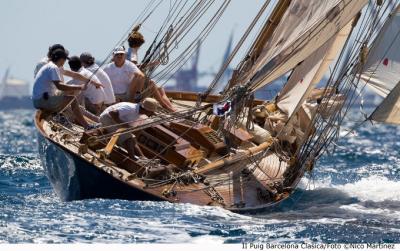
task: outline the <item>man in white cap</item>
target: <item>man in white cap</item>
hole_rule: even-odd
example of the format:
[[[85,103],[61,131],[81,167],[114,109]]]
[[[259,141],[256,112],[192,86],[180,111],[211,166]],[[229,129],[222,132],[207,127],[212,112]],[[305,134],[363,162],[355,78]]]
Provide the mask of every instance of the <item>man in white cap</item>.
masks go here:
[[[137,66],[131,62],[126,60],[125,55],[125,50],[123,46],[115,48],[113,52],[113,61],[105,66],[104,69],[111,81],[116,99],[117,102],[125,102],[132,101],[131,92],[132,86],[135,86],[139,84],[144,81],[144,77],[143,73],[139,70]]]
[[[158,102],[154,99],[150,98],[146,98],[139,104],[127,102],[121,102],[110,106],[101,113],[100,118],[100,123],[105,129],[108,133],[117,131],[120,128],[126,128],[139,126],[141,124],[145,123],[147,118],[155,113],[158,107]],[[118,143],[124,147],[128,152],[130,157],[134,159],[136,155],[144,156],[137,143],[136,139],[133,134],[129,133],[119,135]]]
[[[108,75],[111,81],[117,101],[134,102],[138,100],[142,97],[146,97],[148,95],[142,93],[144,89],[149,95],[154,95],[154,97],[160,104],[163,107],[169,111],[174,112],[175,110],[163,91],[162,88],[158,88],[153,80],[149,80],[145,88],[145,82],[146,78],[142,71],[133,63],[126,59],[125,47],[121,46],[115,48],[113,52],[113,62],[112,62],[105,66],[104,70]]]

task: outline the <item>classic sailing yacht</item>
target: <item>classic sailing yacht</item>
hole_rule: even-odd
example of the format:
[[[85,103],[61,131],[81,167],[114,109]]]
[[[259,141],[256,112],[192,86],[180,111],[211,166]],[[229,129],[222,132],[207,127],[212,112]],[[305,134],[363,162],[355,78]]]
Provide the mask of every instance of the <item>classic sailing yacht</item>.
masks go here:
[[[281,0],[276,3],[266,1],[207,90],[201,94],[179,91],[166,93],[179,111],[172,113],[160,112],[134,128],[121,129],[116,133],[107,134],[101,129],[87,131],[75,124],[70,128],[54,120],[53,116],[43,116],[38,110],[35,121],[39,134],[39,151],[48,176],[57,194],[64,200],[72,200],[90,198],[120,198],[134,200],[160,200],[172,202],[219,206],[234,211],[240,211],[264,208],[288,198],[306,171],[311,172],[315,162],[338,136],[338,130],[355,98],[360,78],[365,79],[374,62],[372,55],[375,47],[379,47],[380,34],[376,40],[372,39],[379,29],[379,22],[385,18],[393,5],[382,1],[352,0]],[[222,2],[204,28],[182,54],[172,57],[177,41],[183,39],[188,30],[209,10],[214,1],[195,1],[185,9],[187,1],[176,0],[142,62],[142,66],[156,60],[162,61],[163,65],[144,68],[145,74],[150,78],[161,78],[180,67],[195,49],[198,42],[202,42],[215,25],[229,4],[228,0]],[[214,94],[219,79],[263,14],[270,9],[271,14],[244,57],[237,66],[221,94]],[[119,135],[128,133],[135,135],[146,158],[130,159],[126,150],[116,144]],[[256,100],[253,93],[290,72],[287,82],[273,100]],[[393,104],[393,96],[398,97],[398,84],[385,99],[382,109],[387,110],[388,103]],[[375,41],[369,56],[364,52],[371,41]],[[317,88],[326,73],[330,75],[321,88]],[[394,23],[392,14],[387,22]],[[386,24],[381,33],[387,28],[392,24]]]

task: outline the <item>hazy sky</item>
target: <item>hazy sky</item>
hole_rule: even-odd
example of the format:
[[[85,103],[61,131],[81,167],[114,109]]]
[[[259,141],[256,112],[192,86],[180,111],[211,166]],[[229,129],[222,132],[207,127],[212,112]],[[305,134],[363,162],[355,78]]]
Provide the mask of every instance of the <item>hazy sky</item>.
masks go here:
[[[49,45],[56,43],[61,43],[70,51],[70,55],[75,55],[85,51],[90,51],[96,58],[103,59],[127,30],[149,1],[129,0],[116,0],[112,1],[100,0],[69,0],[65,1],[53,0],[0,0],[0,32],[1,36],[0,57],[0,77],[2,77],[6,68],[11,66],[11,75],[32,82],[34,65],[47,53]],[[201,70],[218,69],[231,32],[234,28],[234,42],[238,41],[246,28],[254,17],[264,1],[254,0],[233,0],[220,22],[202,47],[199,65]],[[158,28],[168,11],[168,6],[172,0],[164,0],[159,8],[144,25],[141,31],[145,35],[147,43],[143,46],[149,46]],[[217,0],[220,4],[221,0]]]

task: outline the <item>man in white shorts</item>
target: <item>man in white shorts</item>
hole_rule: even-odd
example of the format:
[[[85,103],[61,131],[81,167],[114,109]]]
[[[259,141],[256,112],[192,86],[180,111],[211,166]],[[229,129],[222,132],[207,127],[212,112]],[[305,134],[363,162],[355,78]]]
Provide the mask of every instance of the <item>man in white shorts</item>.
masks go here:
[[[102,83],[105,95],[104,105],[107,107],[115,103],[116,102],[113,88],[109,77],[106,72],[102,69],[95,63],[95,59],[90,53],[86,52],[85,52],[80,55],[80,60],[82,64],[83,68],[84,67],[91,72],[95,74],[95,76],[99,79],[100,83]]]
[[[34,107],[48,113],[56,113],[60,112],[70,104],[73,112],[74,119],[82,126],[88,129],[89,125],[83,116],[79,107],[79,105],[75,97],[82,90],[87,86],[84,85],[70,86],[63,83],[63,79],[61,74],[60,69],[64,64],[67,58],[67,55],[65,51],[61,49],[57,49],[51,53],[51,61],[42,67],[38,72],[34,81],[33,90],[33,95],[32,95]]]
[[[87,110],[96,115],[100,114],[102,110],[101,110],[105,101],[105,95],[103,87],[96,87],[93,85],[88,85],[86,89],[81,93],[81,100]],[[100,80],[91,72],[83,67],[80,60],[78,56],[74,56],[69,59],[68,63],[72,71],[77,72],[86,77],[92,79],[97,82]],[[75,80],[73,79],[66,84],[73,85],[80,85],[85,84],[83,81]]]
[[[101,113],[100,117],[100,121],[101,125],[105,128],[108,133],[117,131],[120,128],[124,128],[135,127],[145,123],[147,118],[155,113],[157,109],[158,105],[157,100],[150,98],[146,98],[139,104],[127,102],[121,102],[113,105],[109,107]],[[118,143],[122,145],[128,152],[130,157],[134,159],[136,155],[143,156],[143,154],[138,145],[136,139],[132,133],[127,133],[119,136]]]

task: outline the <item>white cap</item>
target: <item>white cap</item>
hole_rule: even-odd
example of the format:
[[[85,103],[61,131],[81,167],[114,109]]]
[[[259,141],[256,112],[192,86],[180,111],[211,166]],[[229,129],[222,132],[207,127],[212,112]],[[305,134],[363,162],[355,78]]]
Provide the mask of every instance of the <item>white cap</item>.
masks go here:
[[[113,55],[120,54],[124,54],[126,53],[125,50],[124,46],[119,46],[115,48],[114,47],[113,54]]]

